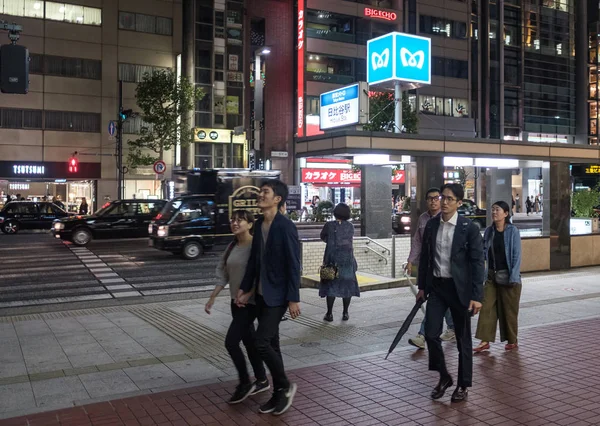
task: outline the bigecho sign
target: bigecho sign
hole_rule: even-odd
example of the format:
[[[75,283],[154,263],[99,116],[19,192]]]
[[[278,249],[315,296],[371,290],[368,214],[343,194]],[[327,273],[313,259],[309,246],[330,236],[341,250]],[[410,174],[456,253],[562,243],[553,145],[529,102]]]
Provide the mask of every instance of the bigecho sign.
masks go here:
[[[364,12],[364,16],[370,18],[380,19],[390,21],[396,21],[397,17],[397,13],[393,12],[365,7]]]
[[[301,182],[304,183],[320,184],[343,185],[351,185],[355,186],[361,184],[361,173],[348,169],[325,169],[303,168]],[[394,175],[391,176],[392,184],[405,184],[405,171],[396,171]]]

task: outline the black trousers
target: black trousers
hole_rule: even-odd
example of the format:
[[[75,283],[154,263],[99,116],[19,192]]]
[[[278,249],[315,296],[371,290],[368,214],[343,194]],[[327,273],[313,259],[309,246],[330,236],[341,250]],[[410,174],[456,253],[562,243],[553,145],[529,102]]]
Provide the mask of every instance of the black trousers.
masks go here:
[[[425,337],[429,352],[429,370],[437,371],[442,375],[448,375],[440,337],[443,329],[444,314],[448,308],[450,311],[454,322],[457,344],[459,353],[458,386],[465,387],[472,387],[473,356],[472,351],[471,318],[468,308],[460,303],[453,279],[446,279],[434,278],[432,291],[428,299],[425,320]]]
[[[232,299],[231,306],[232,320],[225,339],[225,346],[232,359],[235,366],[238,372],[240,383],[246,384],[250,383],[250,379],[246,362],[244,355],[240,346],[240,342],[243,342],[256,379],[260,381],[266,380],[266,372],[261,358],[255,344],[255,331],[254,322],[257,316],[257,309],[255,305],[249,304],[242,308],[238,307]]]
[[[273,384],[275,390],[289,388],[290,384],[285,372],[284,365],[280,349],[279,330],[279,325],[283,316],[287,310],[287,306],[281,306],[271,307],[266,304],[262,296],[257,294],[256,297],[256,303],[258,319],[258,326],[255,339],[255,344],[258,352],[262,360],[267,366],[272,376]]]

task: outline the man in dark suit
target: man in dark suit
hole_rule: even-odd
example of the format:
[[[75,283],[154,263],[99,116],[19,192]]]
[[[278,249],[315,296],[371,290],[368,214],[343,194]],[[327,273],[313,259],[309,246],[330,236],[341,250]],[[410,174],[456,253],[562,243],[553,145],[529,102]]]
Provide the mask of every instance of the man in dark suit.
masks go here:
[[[299,291],[300,285],[300,247],[296,226],[279,211],[285,203],[288,195],[288,187],[282,182],[274,179],[265,181],[262,185],[258,199],[258,206],[264,216],[256,221],[250,257],[237,299],[238,305],[244,306],[252,294],[256,291],[256,305],[258,312],[258,327],[255,339],[255,345],[260,356],[271,372],[274,388],[273,397],[259,408],[259,412],[281,415],[291,406],[297,387],[295,383],[290,383],[286,375],[279,345],[279,323],[288,309],[293,320],[300,315]]]
[[[430,397],[437,400],[443,396],[447,388],[453,385],[453,380],[447,370],[440,337],[442,331],[444,314],[449,307],[454,321],[459,356],[458,385],[451,398],[452,402],[464,401],[472,384],[472,355],[471,316],[477,314],[482,307],[484,271],[484,258],[482,240],[478,227],[468,219],[458,215],[458,208],[462,203],[464,191],[460,184],[446,184],[441,189],[441,214],[429,221],[425,228],[419,266],[417,300],[428,297],[425,328],[425,337],[429,351],[429,369],[440,372],[440,378]]]

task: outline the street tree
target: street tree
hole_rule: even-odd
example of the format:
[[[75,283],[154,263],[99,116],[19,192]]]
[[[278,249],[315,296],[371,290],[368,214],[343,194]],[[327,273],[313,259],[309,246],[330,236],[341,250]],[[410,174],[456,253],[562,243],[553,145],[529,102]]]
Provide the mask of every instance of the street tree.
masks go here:
[[[178,78],[172,70],[158,70],[151,73],[145,73],[142,80],[136,87],[136,102],[140,109],[140,114],[142,125],[137,139],[128,141],[129,152],[127,162],[131,168],[151,165],[157,160],[163,160],[164,152],[171,149],[177,144],[178,135],[181,146],[185,147],[193,141],[193,129],[184,119],[187,113],[194,108],[195,102],[204,98],[204,93],[185,77]]]
[[[394,113],[395,105],[394,94],[391,92],[372,92],[369,97],[369,123],[363,126],[364,130],[373,131],[385,131],[394,132]],[[418,131],[418,117],[417,112],[412,110],[409,102],[407,93],[403,91],[402,102],[402,123],[404,127],[404,133],[416,134]]]

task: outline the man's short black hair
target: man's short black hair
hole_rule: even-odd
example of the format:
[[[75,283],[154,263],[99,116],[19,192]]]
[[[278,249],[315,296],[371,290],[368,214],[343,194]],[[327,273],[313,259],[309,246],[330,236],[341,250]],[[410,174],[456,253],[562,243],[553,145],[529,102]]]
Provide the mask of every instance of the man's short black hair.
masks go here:
[[[267,179],[262,183],[261,188],[266,186],[271,188],[275,195],[281,197],[281,201],[278,204],[278,210],[284,205],[287,200],[288,196],[288,186],[279,179]]]
[[[350,219],[351,215],[351,210],[349,206],[344,203],[340,203],[334,208],[333,213],[334,217],[338,220],[346,221]]]
[[[462,201],[464,197],[464,190],[462,185],[457,183],[450,183],[443,185],[440,189],[440,193],[444,191],[445,189],[449,189],[454,195],[457,199],[457,201]]]
[[[441,192],[439,188],[433,187],[429,189],[428,189],[426,193],[426,198],[428,197],[430,193],[432,193],[436,192],[441,194]]]

